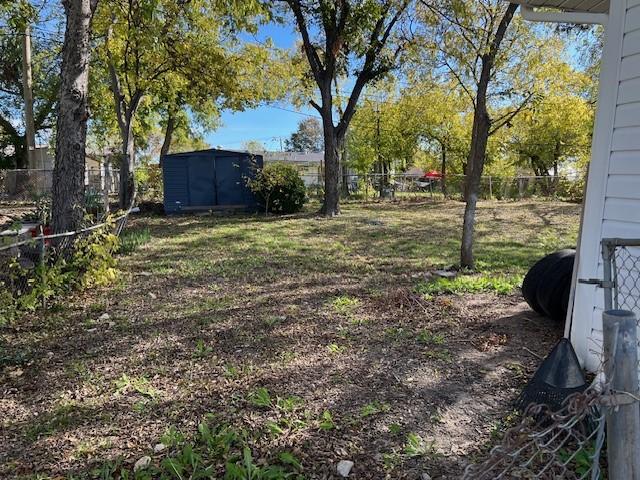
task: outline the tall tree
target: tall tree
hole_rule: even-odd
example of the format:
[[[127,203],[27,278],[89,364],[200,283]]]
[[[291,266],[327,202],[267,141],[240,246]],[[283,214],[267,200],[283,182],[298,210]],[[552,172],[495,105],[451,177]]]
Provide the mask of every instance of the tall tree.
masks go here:
[[[523,112],[517,119],[509,132],[511,150],[517,154],[520,164],[531,169],[538,176],[558,175],[561,164],[566,162],[581,163],[588,157],[593,126],[594,105],[587,100],[591,84],[590,78],[585,74],[574,70],[570,65],[560,62],[555,62],[550,69],[556,79],[554,88],[552,88],[527,111]]]
[[[136,140],[135,129],[139,126],[141,109],[146,109],[145,114],[155,110],[164,116],[165,138],[162,151],[169,152],[175,129],[183,122],[197,121],[209,127],[221,108],[243,108],[274,92],[279,83],[276,78],[271,82],[263,82],[258,66],[266,63],[269,57],[262,46],[248,45],[241,48],[233,34],[241,29],[254,29],[257,16],[264,13],[262,5],[256,2],[230,2],[224,5],[208,0],[192,0],[188,2],[176,2],[172,0],[105,0],[97,16],[97,36],[104,39],[99,49],[102,79],[107,77],[113,104],[113,116],[120,136],[122,153],[120,201],[122,207],[129,205],[135,193],[133,170],[135,164]],[[266,75],[273,73],[267,68]]]
[[[287,151],[298,152],[321,152],[323,149],[323,132],[322,125],[318,119],[310,117],[299,122],[297,130],[291,134],[290,138],[285,141]]]
[[[457,82],[472,106],[473,116],[471,139],[465,172],[465,208],[460,255],[460,267],[473,269],[475,265],[473,250],[474,226],[481,179],[485,165],[489,138],[505,126],[510,125],[513,119],[531,104],[545,87],[543,82],[537,83],[537,72],[544,69],[545,56],[557,55],[556,44],[549,42],[537,35],[530,26],[514,16],[518,6],[499,0],[477,0],[470,2],[459,0],[421,0],[424,16],[431,25],[424,37],[434,50],[438,68],[447,76]]]
[[[418,108],[414,109],[412,104],[419,100],[414,96],[410,96],[404,91],[396,99],[396,94],[386,94],[377,91],[375,95],[367,96],[362,102],[353,120],[348,137],[348,145],[349,167],[362,173],[376,172],[386,178],[391,171],[403,171],[413,163],[414,156],[420,147],[421,125],[424,117]],[[380,187],[386,182],[380,181]]]
[[[323,124],[325,177],[325,195],[321,212],[329,217],[340,214],[339,200],[340,159],[347,130],[355,112],[360,96],[366,85],[382,77],[395,67],[406,44],[396,33],[412,0],[322,0],[316,1],[294,0],[280,0],[288,5],[302,39],[303,48],[308,62],[311,75],[317,86],[320,102],[312,100],[311,104],[321,115]],[[334,124],[334,114],[337,106],[334,102],[336,79],[341,73],[354,79],[345,107],[338,112],[338,122]]]
[[[88,105],[88,94],[91,24],[98,0],[62,0],[66,16],[66,24],[61,71],[61,81],[58,111],[55,162],[52,197],[52,220],[54,231],[59,232],[76,229],[80,226],[83,216],[85,157],[87,122],[89,116]]]
[[[447,175],[451,173],[462,173],[461,164],[465,164],[469,146],[468,107],[463,98],[460,89],[450,82],[433,84],[429,82],[425,85],[420,81],[404,91],[402,110],[410,114],[414,121],[416,132],[426,151],[439,161],[433,161],[433,166],[439,169],[442,175],[441,182],[442,193],[447,197]]]
[[[366,97],[353,119],[348,138],[349,166],[359,172],[368,173],[375,165],[377,173],[381,171],[379,163],[384,163],[384,170],[404,171],[407,167],[414,165],[429,169],[438,168],[444,175],[451,167],[451,172],[461,173],[461,165],[465,163],[468,146],[469,131],[467,119],[468,107],[461,97],[460,92],[452,82],[441,83],[430,81],[412,81],[397,94],[386,96],[381,93]],[[446,185],[443,177],[442,184],[446,190]]]
[[[487,103],[489,84],[494,71],[497,56],[509,26],[518,7],[517,4],[510,3],[502,12],[498,10],[496,27],[491,29],[485,37],[486,41],[482,50],[478,48],[476,56],[480,63],[479,74],[475,96],[475,103],[470,151],[467,163],[466,174],[465,197],[466,202],[463,225],[460,263],[461,267],[473,269],[475,265],[473,253],[473,241],[476,211],[481,179],[485,162],[487,146],[493,122],[490,117]],[[509,115],[503,119],[506,123],[510,120]],[[518,112],[514,111],[513,115]]]
[[[264,152],[267,150],[264,144],[257,140],[250,140],[242,143],[242,150],[255,154]]]

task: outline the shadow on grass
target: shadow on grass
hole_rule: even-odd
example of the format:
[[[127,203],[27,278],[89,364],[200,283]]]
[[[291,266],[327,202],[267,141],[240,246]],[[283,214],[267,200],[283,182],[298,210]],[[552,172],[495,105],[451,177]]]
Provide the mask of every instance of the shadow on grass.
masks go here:
[[[96,461],[124,453],[133,461],[146,452],[170,424],[189,430],[201,416],[212,411],[256,434],[255,449],[267,456],[274,448],[296,449],[311,472],[321,478],[334,474],[336,456],[354,458],[359,478],[382,478],[387,472],[383,455],[400,455],[402,462],[391,475],[395,478],[414,478],[422,470],[456,479],[468,454],[478,448],[478,436],[488,435],[487,428],[503,416],[523,379],[504,365],[516,361],[526,370],[538,362],[522,349],[525,345],[543,355],[560,334],[560,329],[526,312],[504,315],[501,308],[513,312],[513,297],[447,296],[433,300],[424,309],[399,302],[391,295],[397,288],[409,292],[426,267],[450,262],[458,242],[452,233],[459,219],[444,219],[461,206],[444,205],[347,207],[343,217],[330,220],[307,216],[286,219],[182,217],[178,219],[139,219],[134,227],[149,228],[152,241],[123,261],[130,273],[121,291],[106,289],[68,306],[59,321],[44,324],[36,318],[13,338],[12,349],[31,348],[37,361],[18,378],[6,380],[7,405],[20,405],[20,417],[3,422],[3,437],[13,449],[3,451],[0,472],[13,462],[57,474],[81,469],[83,460],[69,459],[67,435],[92,438],[114,437],[116,444],[92,455]],[[511,219],[512,232],[489,234],[482,240],[480,258],[490,257],[487,268],[497,271],[522,268],[538,251],[519,237],[530,238],[541,222],[533,219],[526,228]],[[248,393],[262,386],[278,396],[302,396],[311,416],[305,428],[274,438],[264,434],[271,414],[247,403]],[[414,432],[436,440],[448,453],[410,459],[401,456],[407,434]],[[156,399],[136,407],[141,395],[116,399],[116,382],[125,374],[160,391]],[[340,294],[360,299],[353,311],[338,313],[331,303]],[[334,412],[338,428],[324,432],[315,423],[325,409]],[[441,332],[445,338],[443,345],[426,345],[417,340],[424,329]],[[364,417],[361,409],[374,401],[389,405],[389,410]],[[106,311],[113,325],[95,320]],[[398,433],[390,431],[391,424],[401,425]],[[74,407],[61,412],[67,400]],[[56,463],[64,449],[66,461]]]

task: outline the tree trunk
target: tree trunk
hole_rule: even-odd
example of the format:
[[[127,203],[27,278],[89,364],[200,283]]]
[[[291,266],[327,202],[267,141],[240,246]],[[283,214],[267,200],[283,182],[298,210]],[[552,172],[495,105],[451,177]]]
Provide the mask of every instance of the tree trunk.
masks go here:
[[[120,172],[119,205],[121,209],[128,209],[131,205],[135,195],[134,167],[135,153],[135,145],[133,133],[133,115],[128,115],[125,124],[125,128],[122,132],[122,149],[123,157],[121,161]]]
[[[466,202],[463,225],[460,264],[461,268],[474,269],[475,265],[473,250],[473,240],[476,210],[485,159],[488,140],[490,134],[491,122],[487,107],[487,94],[496,56],[509,25],[518,6],[510,2],[501,19],[488,52],[481,55],[481,72],[477,87],[472,133],[471,147],[467,163],[465,189],[464,193]]]
[[[340,170],[340,154],[342,142],[337,136],[331,119],[323,120],[324,128],[324,139],[325,149],[324,154],[325,176],[325,188],[323,205],[320,211],[323,215],[332,217],[340,214],[339,198]]]
[[[91,20],[98,0],[63,0],[63,5],[66,16],[66,24],[61,71],[61,80],[57,122],[56,147],[52,197],[52,224],[55,232],[75,230],[80,227],[84,212],[84,189],[85,157],[87,122],[89,114],[88,109],[88,75],[89,71]]]
[[[143,97],[143,91],[137,90],[131,95],[128,103],[121,87],[117,69],[112,59],[109,48],[109,44],[111,36],[111,29],[109,29],[105,43],[107,54],[109,61],[108,65],[110,77],[110,85],[113,96],[116,118],[120,132],[122,144],[122,158],[120,164],[119,199],[119,206],[122,210],[130,208],[135,197],[135,182],[133,174],[134,170],[135,150],[135,146],[133,134],[133,124],[137,109]]]
[[[483,88],[479,88],[479,92],[483,91],[483,95],[478,95],[477,105],[474,115],[471,150],[469,156],[465,186],[465,198],[466,202],[463,226],[461,248],[461,267],[471,269],[475,267],[473,252],[473,240],[476,209],[489,134],[490,121],[486,107],[486,83]]]
[[[175,116],[169,110],[167,121],[167,125],[166,127],[164,140],[161,148],[160,155],[160,162],[162,162],[162,158],[169,153],[171,145],[172,137],[173,133],[175,129]]]

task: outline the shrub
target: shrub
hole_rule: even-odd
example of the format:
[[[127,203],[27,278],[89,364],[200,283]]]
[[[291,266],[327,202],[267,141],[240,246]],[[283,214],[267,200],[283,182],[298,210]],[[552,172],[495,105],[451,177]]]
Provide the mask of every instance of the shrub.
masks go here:
[[[267,212],[282,214],[294,213],[301,210],[306,200],[306,189],[303,181],[295,167],[281,162],[275,162],[267,165],[263,168],[257,171],[255,178],[248,180],[248,186],[254,193]]]
[[[142,202],[151,202],[162,203],[163,199],[163,183],[162,170],[158,164],[150,164],[147,162],[142,165],[134,171],[136,184],[138,189],[138,200]]]
[[[0,326],[11,322],[23,311],[33,311],[50,300],[63,296],[73,289],[108,285],[117,278],[116,260],[113,256],[119,246],[119,238],[112,233],[113,224],[110,220],[105,227],[93,231],[83,238],[77,238],[69,255],[62,255],[48,258],[41,264],[25,267],[14,257],[5,258],[0,267],[4,271],[0,275]]]
[[[577,179],[571,180],[564,178],[560,178],[557,188],[557,196],[562,199],[572,202],[578,203],[582,202],[584,193],[585,183],[585,176],[582,176]]]

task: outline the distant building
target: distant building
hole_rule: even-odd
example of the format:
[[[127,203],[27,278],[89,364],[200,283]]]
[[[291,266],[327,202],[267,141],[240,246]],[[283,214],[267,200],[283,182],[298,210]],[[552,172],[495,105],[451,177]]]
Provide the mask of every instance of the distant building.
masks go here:
[[[323,183],[324,159],[324,152],[312,152],[308,153],[300,152],[261,152],[265,164],[277,162],[281,162],[294,165],[298,170],[306,186],[318,185]]]

